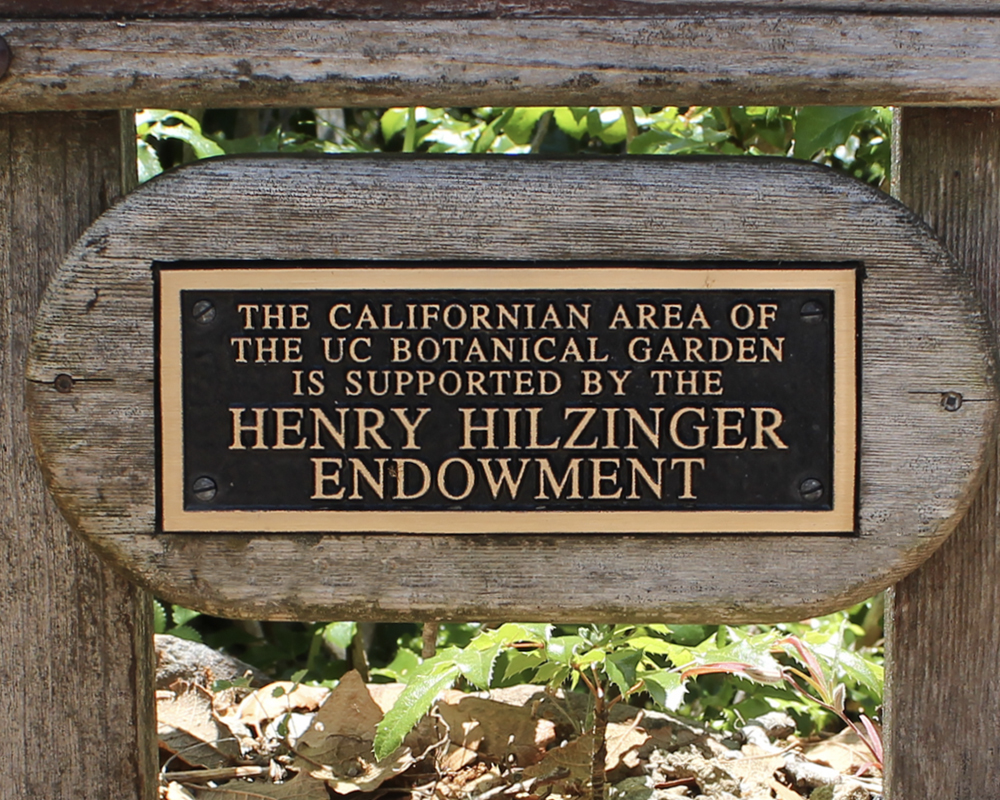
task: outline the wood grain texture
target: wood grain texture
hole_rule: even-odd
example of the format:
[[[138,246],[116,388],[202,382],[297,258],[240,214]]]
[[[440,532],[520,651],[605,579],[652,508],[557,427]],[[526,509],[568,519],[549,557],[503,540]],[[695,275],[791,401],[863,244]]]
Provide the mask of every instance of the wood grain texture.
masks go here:
[[[123,182],[122,163],[134,163],[133,125],[116,112],[81,114],[0,115],[0,302],[0,563],[5,566],[0,585],[0,703],[0,795],[6,800],[91,799],[151,800],[155,795],[155,731],[152,692],[152,612],[148,596],[101,563],[81,539],[71,533],[49,496],[32,453],[23,394],[25,357],[34,316],[46,282],[81,231],[133,181]]]
[[[858,12],[887,14],[928,13],[951,15],[966,13],[997,13],[1000,8],[996,0],[384,0],[374,3],[364,0],[0,0],[0,17],[23,18],[201,18],[217,16],[236,17],[316,17],[382,19],[404,19],[442,17],[505,17],[594,16],[620,18],[652,16],[667,13],[744,13],[751,11],[819,10],[828,13]]]
[[[992,465],[966,519],[958,527],[954,536],[920,569],[895,587],[887,613],[887,749],[891,756],[887,785],[894,800],[917,797],[984,799],[996,797],[1000,776],[996,729],[1000,713],[1000,635],[996,614],[1000,604],[1000,543],[997,514],[1000,474]],[[1000,314],[1000,110],[947,109],[938,111],[906,109],[897,116],[896,194],[933,226],[975,282],[994,321]]]
[[[825,13],[814,11],[728,14],[680,14],[638,19],[580,18],[377,20],[296,20],[80,22],[6,21],[0,27],[14,54],[7,76],[0,82],[0,110],[17,111],[91,108],[305,106],[641,105],[836,104],[985,105],[1000,103],[1000,15],[989,13],[968,16]]]
[[[907,210],[873,189],[819,167],[778,159],[666,160],[651,158],[593,160],[352,158],[288,159],[270,157],[206,161],[155,179],[114,208],[83,235],[49,289],[36,327],[28,376],[34,436],[52,487],[66,516],[122,569],[174,602],[234,617],[315,619],[565,619],[768,620],[798,618],[855,603],[910,571],[941,543],[970,501],[997,412],[990,332],[972,291],[939,245]],[[496,259],[508,253],[536,260],[744,260],[865,261],[859,536],[855,537],[758,536],[575,536],[227,535],[154,535],[153,260],[264,259]],[[957,390],[970,400],[955,414],[942,409],[940,391]],[[63,372],[77,381],[69,394],[55,392],[52,381]]]

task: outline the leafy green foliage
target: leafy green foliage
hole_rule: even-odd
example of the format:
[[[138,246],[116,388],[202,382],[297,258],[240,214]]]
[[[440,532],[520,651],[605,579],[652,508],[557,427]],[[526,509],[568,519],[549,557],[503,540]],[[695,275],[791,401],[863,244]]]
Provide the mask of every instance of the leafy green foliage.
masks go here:
[[[259,111],[206,111],[200,119],[181,111],[145,110],[138,117],[140,180],[155,176],[162,168],[211,155],[257,152],[396,152],[529,154],[740,155],[794,156],[828,165],[880,186],[889,176],[891,115],[888,109],[864,107],[767,107],[529,107],[338,109],[335,124],[313,110]]]
[[[188,624],[202,615],[198,612],[176,605],[170,605],[169,610],[159,601],[154,600],[154,633],[173,635],[180,638],[198,642],[203,642],[201,634]]]

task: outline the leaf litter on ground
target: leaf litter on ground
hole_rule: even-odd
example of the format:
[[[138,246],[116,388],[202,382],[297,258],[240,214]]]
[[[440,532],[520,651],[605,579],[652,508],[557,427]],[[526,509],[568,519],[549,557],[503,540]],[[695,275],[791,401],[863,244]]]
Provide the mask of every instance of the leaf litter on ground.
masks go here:
[[[593,735],[583,732],[590,702],[588,695],[527,685],[474,693],[442,689],[435,704],[394,753],[376,760],[373,745],[378,724],[404,691],[402,684],[366,684],[357,672],[349,672],[333,690],[286,681],[273,683],[253,691],[228,687],[217,692],[182,682],[157,693],[161,750],[167,762],[162,775],[161,800],[325,800],[345,794],[366,800],[387,794],[440,800],[485,800],[588,797]],[[857,781],[852,776],[865,764],[865,752],[852,731],[807,743],[791,738],[773,742],[763,733],[742,744],[677,717],[620,703],[613,709],[607,731],[606,769],[611,800],[667,800],[674,797],[718,799],[876,798],[881,790],[877,781]]]

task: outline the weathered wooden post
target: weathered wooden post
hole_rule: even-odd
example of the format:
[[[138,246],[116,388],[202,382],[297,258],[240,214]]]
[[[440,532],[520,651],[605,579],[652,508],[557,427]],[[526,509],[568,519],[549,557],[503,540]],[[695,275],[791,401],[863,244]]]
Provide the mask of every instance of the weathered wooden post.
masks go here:
[[[995,795],[997,761],[989,743],[996,701],[995,471],[971,503],[993,443],[996,399],[991,335],[969,285],[936,241],[903,209],[866,189],[796,165],[510,164],[358,161],[325,166],[265,162],[207,164],[163,179],[103,218],[73,249],[38,316],[27,388],[44,468],[65,514],[113,563],[171,599],[234,616],[392,618],[484,616],[764,620],[799,616],[853,601],[916,567],[973,507],[953,541],[897,589],[890,629],[889,784],[893,799]],[[10,797],[148,797],[152,787],[145,601],[64,537],[27,456],[20,364],[41,284],[83,227],[122,190],[120,160],[130,161],[113,115],[35,114],[156,105],[795,104],[1000,105],[1000,27],[994,0],[809,0],[506,5],[413,3],[301,2],[206,0],[200,6],[151,0],[142,21],[126,1],[0,0],[0,29],[13,55],[0,87],[4,196],[0,383],[3,412],[0,511],[4,556],[14,568],[3,589],[0,723],[27,733],[3,739],[1,789]],[[556,430],[526,403],[466,418],[469,442],[421,454],[417,404],[400,405],[398,453],[364,453],[393,409],[370,403],[353,411],[355,452],[328,452],[329,439],[347,441],[346,417],[328,414],[327,440],[301,438],[320,416],[287,408],[326,378],[294,373],[297,347],[286,344],[282,365],[242,394],[218,392],[197,407],[185,384],[209,385],[214,360],[231,372],[275,352],[254,328],[303,325],[310,312],[282,321],[277,306],[326,306],[327,339],[357,320],[330,293],[370,292],[364,272],[381,280],[379,348],[407,312],[399,293],[424,293],[427,307],[473,290],[513,311],[519,291],[575,293],[598,313],[600,292],[637,305],[640,293],[669,291],[724,325],[726,302],[768,314],[769,293],[812,310],[795,321],[779,301],[789,352],[808,353],[805,318],[821,322],[829,339],[806,360],[824,368],[790,377],[822,388],[804,411],[766,383],[767,404],[723,368],[729,406],[714,405],[715,377],[703,376],[697,410],[673,409],[676,490],[666,504],[638,507],[665,486],[652,453],[636,468],[627,436],[659,437],[650,417],[619,430],[614,394],[599,401],[607,448],[590,454],[587,490],[573,491],[573,448],[597,430],[564,431],[562,460],[545,485],[541,430]],[[904,109],[899,121],[898,195],[939,231],[996,312],[997,184],[996,111]],[[559,514],[484,495],[462,501],[492,435],[516,457],[527,447],[546,501],[561,490]],[[699,470],[716,469],[740,438],[737,405],[758,427],[747,432],[749,449],[767,450],[786,491],[747,489],[725,471],[711,509],[692,510]],[[851,420],[850,339],[849,287],[827,279],[861,274],[860,404]],[[33,670],[60,664],[75,698],[99,698],[63,733],[47,699],[61,674]],[[447,259],[485,261],[514,246],[539,263],[504,284],[502,270],[447,269]],[[419,476],[423,454],[440,507],[392,507],[415,498],[400,471]],[[266,496],[242,477],[280,463],[290,477],[285,496]],[[829,438],[782,448],[798,414],[833,408],[810,421]],[[593,336],[626,359],[614,369],[648,369],[605,320]],[[230,442],[207,436],[191,420],[232,407]],[[583,422],[591,406],[580,384],[560,398],[570,421]],[[718,446],[699,463],[697,432],[700,412],[715,426]],[[77,637],[58,606],[47,617],[30,604],[42,593],[77,613]],[[25,754],[54,751],[61,770],[36,773]],[[609,531],[587,513],[622,498]],[[616,499],[609,457],[633,472]],[[553,578],[568,588],[555,605],[536,586]],[[428,414],[462,419],[463,407],[440,400]],[[329,228],[330,209],[352,224],[349,240]],[[655,375],[648,373],[643,407],[659,403]],[[541,363],[551,355],[537,330],[528,335]],[[302,442],[312,482],[289,457]],[[415,200],[430,185],[442,200],[431,208]],[[792,261],[806,283],[782,284]],[[31,724],[29,706],[46,709],[45,725]],[[24,630],[28,618],[50,627],[35,637]],[[239,306],[269,306],[270,323]],[[240,345],[207,336],[213,324]],[[471,397],[483,386],[461,369]],[[281,295],[288,276],[301,296]],[[411,281],[415,261],[429,285]],[[587,536],[582,559],[572,535]]]
[[[896,586],[887,615],[887,745],[892,755],[887,784],[892,798],[929,797],[989,797],[1000,787],[1000,762],[996,747],[996,728],[1000,713],[1000,694],[997,690],[997,655],[1000,651],[1000,631],[996,610],[1000,606],[997,467],[993,465],[988,472],[976,501],[952,538],[918,570]],[[896,115],[895,194],[932,226],[972,277],[994,321],[1000,319],[1000,116],[996,109],[907,109]]]
[[[69,528],[52,503],[32,453],[23,390],[25,360],[35,313],[45,285],[69,248],[93,219],[133,185],[134,129],[130,115],[109,111],[0,114],[0,397],[0,559],[4,572],[0,585],[0,719],[7,732],[0,740],[0,794],[5,798],[71,798],[149,800],[155,796],[155,729],[152,696],[152,617],[148,595],[106,566]]]

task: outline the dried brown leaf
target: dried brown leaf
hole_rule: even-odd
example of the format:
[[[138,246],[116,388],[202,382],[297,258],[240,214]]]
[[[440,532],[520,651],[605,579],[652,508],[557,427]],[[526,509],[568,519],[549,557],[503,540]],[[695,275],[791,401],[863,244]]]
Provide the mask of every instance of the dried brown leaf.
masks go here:
[[[157,729],[160,746],[169,752],[177,754],[188,764],[210,768],[217,768],[233,764],[239,755],[237,744],[233,741],[231,732],[218,721],[213,714],[211,693],[202,687],[179,681],[172,685],[171,690],[157,692]]]
[[[293,769],[308,770],[313,777],[327,781],[338,794],[353,791],[369,791],[408,768],[414,761],[409,748],[403,747],[379,763],[374,760],[373,745],[377,725],[384,714],[372,697],[364,681],[355,670],[346,674],[319,709],[310,728],[296,743]]]
[[[608,723],[606,735],[607,745],[606,771],[613,771],[623,764],[629,769],[633,769],[639,765],[640,759],[638,751],[649,742],[651,738],[648,732],[639,725],[637,721],[627,725],[613,722]]]
[[[179,795],[177,800],[248,800],[328,800],[329,796],[325,784],[306,773],[300,773],[293,780],[279,784],[264,782],[254,782],[232,781],[218,788],[186,786],[189,796]]]
[[[872,756],[855,732],[847,728],[834,736],[804,748],[804,754],[809,760],[827,765],[844,774],[854,774],[863,766],[872,763]]]
[[[515,706],[490,699],[448,692],[438,706],[439,713],[449,728],[451,741],[456,747],[476,752],[481,756],[498,763],[528,766],[541,760],[549,746],[555,742],[555,725],[548,720],[538,719],[533,715],[531,707]]]
[[[723,763],[727,772],[741,779],[744,790],[748,789],[748,781],[764,789],[769,786],[769,781],[774,778],[775,772],[784,766],[784,753],[775,754],[772,750],[768,750],[753,744],[745,744],[741,749],[744,758],[728,759]]]
[[[266,722],[280,717],[285,714],[295,711],[316,711],[324,702],[330,693],[328,689],[321,687],[313,687],[286,681],[280,681],[265,686],[255,691],[242,700],[238,708],[238,718],[245,726],[255,726],[259,733],[263,731]]]
[[[775,796],[778,800],[803,800],[803,796],[772,778],[768,782],[768,787],[774,792]]]
[[[591,734],[585,734],[574,740],[549,750],[540,762],[526,768],[523,773],[523,777],[544,780],[555,778],[580,784],[590,780],[592,759],[595,737]]]

